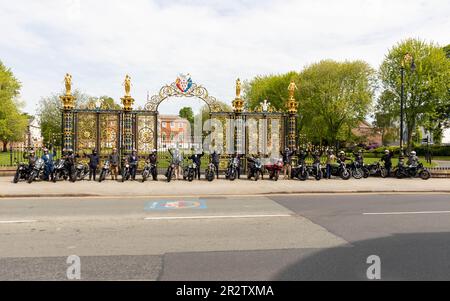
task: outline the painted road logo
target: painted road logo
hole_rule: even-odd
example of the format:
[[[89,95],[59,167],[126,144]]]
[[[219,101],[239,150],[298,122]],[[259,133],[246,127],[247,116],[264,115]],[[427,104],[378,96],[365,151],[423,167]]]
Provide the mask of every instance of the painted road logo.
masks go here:
[[[207,208],[206,203],[204,200],[197,200],[193,201],[183,200],[175,201],[177,200],[165,200],[161,201],[147,202],[144,209],[145,211],[160,210],[167,210],[190,209],[205,209]]]

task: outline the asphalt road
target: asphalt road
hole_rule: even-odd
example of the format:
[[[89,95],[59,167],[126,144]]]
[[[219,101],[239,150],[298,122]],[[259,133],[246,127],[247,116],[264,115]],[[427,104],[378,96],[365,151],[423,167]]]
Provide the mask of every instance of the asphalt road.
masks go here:
[[[450,194],[311,194],[303,195],[186,198],[151,198],[147,197],[101,198],[29,198],[0,200],[0,280],[66,280],[67,257],[74,254],[81,258],[81,280],[367,280],[366,271],[370,265],[366,261],[371,254],[381,258],[381,280],[450,280]]]

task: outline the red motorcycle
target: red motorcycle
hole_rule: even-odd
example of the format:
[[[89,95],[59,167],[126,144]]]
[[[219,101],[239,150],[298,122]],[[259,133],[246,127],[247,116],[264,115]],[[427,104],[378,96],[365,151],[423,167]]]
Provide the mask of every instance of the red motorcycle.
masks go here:
[[[265,169],[269,172],[269,179],[277,181],[280,173],[283,168],[283,163],[282,159],[274,159],[269,163],[264,165]]]

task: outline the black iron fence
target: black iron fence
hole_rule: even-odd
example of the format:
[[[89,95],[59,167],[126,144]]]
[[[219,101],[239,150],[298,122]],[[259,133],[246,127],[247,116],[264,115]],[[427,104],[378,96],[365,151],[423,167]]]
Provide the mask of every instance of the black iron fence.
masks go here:
[[[21,162],[28,162],[28,157],[31,151],[35,152],[36,157],[41,157],[44,153],[43,148],[25,147],[11,147],[5,152],[0,152],[0,167],[11,167],[16,165]],[[61,147],[55,147],[57,146],[49,148],[50,153],[52,153],[55,159],[59,159],[61,156]]]

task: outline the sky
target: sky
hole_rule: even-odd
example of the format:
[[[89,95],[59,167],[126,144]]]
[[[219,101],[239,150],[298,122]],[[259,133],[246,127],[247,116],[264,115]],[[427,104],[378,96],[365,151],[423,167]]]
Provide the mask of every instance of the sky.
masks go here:
[[[224,0],[173,0],[135,0],[131,1],[101,0],[0,0],[0,60],[11,69],[22,83],[21,98],[26,104],[24,110],[33,114],[41,97],[62,91],[64,75],[68,71],[73,77],[73,87],[93,96],[109,95],[118,101],[124,93],[122,84],[126,73],[132,78],[132,95],[136,100],[136,106],[145,104],[147,94],[157,94],[162,85],[172,83],[180,73],[190,73],[193,81],[207,88],[210,94],[222,101],[230,103],[234,96],[235,79],[248,80],[258,75],[285,73],[292,70],[299,71],[306,66],[323,59],[346,60],[362,59],[377,68],[390,48],[401,40],[412,37],[445,45],[450,43],[450,1],[446,0],[345,0],[341,1],[311,0]],[[174,113],[176,102],[165,104],[163,113]],[[189,105],[189,100],[184,98],[176,100]]]

